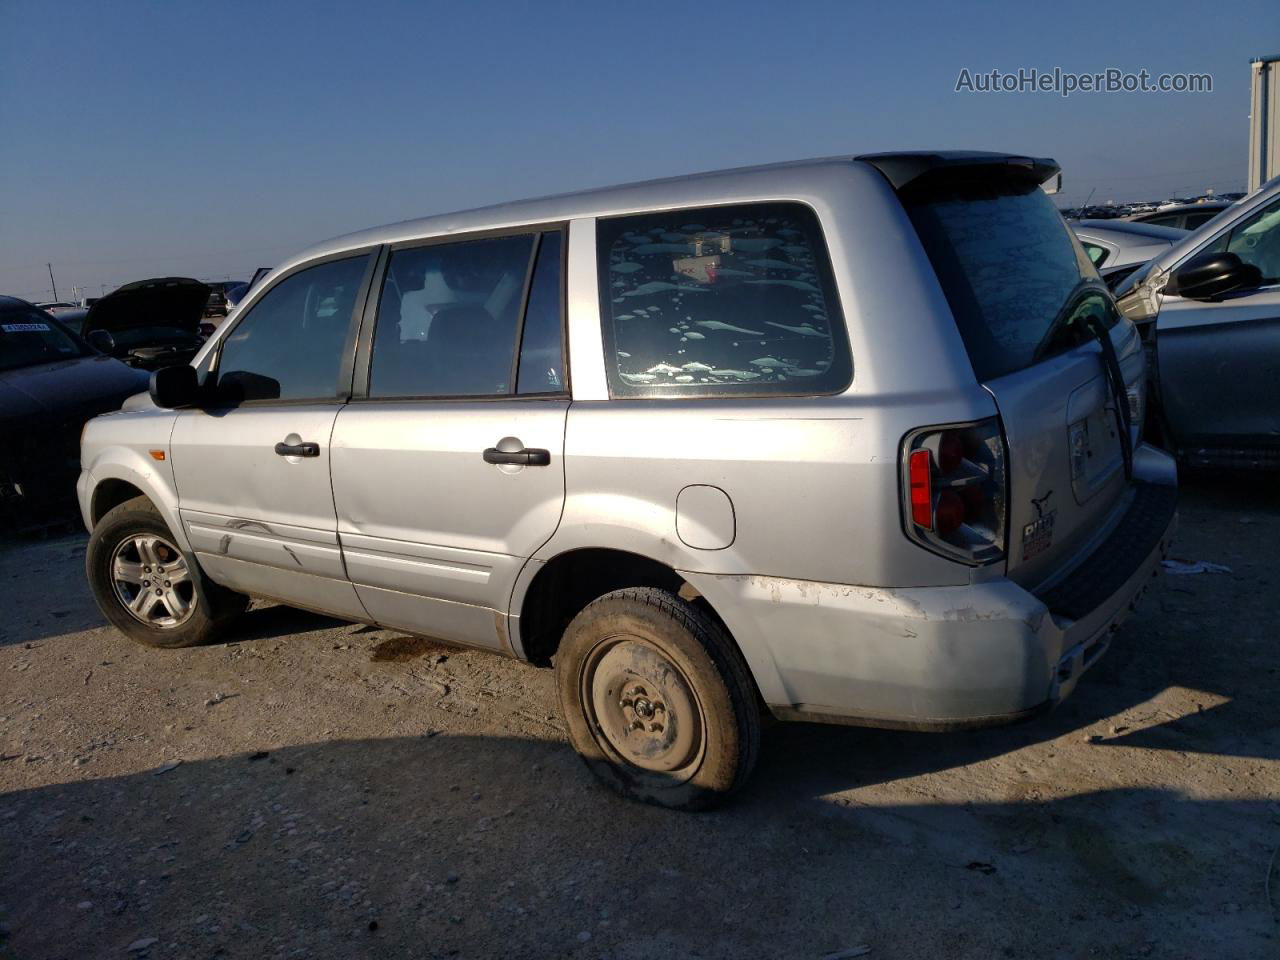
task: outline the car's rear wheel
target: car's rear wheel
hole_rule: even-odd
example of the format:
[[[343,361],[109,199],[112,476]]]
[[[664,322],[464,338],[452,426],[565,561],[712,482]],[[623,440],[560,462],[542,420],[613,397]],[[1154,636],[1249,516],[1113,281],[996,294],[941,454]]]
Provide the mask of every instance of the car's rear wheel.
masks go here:
[[[746,667],[731,640],[711,617],[667,591],[650,588],[632,588],[611,592],[587,605],[570,623],[556,656],[557,684],[572,744],[598,779],[626,797],[677,809],[704,810],[723,802],[747,781],[759,751],[760,717],[754,687]]]
[[[86,554],[86,570],[95,599],[106,618],[129,638],[148,646],[171,648],[192,646],[210,641],[223,621],[245,609],[249,598],[208,581],[194,559],[180,550],[157,508],[147,499],[141,496],[111,509],[94,528]]]

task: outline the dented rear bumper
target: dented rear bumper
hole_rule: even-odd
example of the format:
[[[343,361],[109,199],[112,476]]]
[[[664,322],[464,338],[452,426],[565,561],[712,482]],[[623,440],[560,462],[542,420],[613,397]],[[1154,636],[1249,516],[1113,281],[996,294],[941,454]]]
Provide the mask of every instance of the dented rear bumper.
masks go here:
[[[772,713],[782,718],[916,729],[953,729],[1015,722],[1049,708],[1070,694],[1082,675],[1104,654],[1116,629],[1131,614],[1144,591],[1158,580],[1176,523],[1175,489],[1158,484],[1135,484],[1125,511],[1104,541],[1049,590],[1032,592],[1004,577],[965,586],[888,589],[760,577],[684,574],[722,616],[746,655]]]

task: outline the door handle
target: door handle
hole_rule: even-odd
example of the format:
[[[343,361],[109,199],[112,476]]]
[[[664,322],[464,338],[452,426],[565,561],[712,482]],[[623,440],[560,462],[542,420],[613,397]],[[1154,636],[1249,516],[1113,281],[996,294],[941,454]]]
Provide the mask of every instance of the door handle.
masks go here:
[[[504,451],[494,447],[483,450],[483,458],[486,463],[493,464],[505,464],[531,466],[546,466],[550,464],[550,453],[547,449],[531,448],[524,448],[514,451]]]
[[[289,444],[282,441],[275,444],[274,451],[277,455],[286,457],[290,456],[299,457],[319,457],[319,444],[314,442],[302,442],[295,444]]]

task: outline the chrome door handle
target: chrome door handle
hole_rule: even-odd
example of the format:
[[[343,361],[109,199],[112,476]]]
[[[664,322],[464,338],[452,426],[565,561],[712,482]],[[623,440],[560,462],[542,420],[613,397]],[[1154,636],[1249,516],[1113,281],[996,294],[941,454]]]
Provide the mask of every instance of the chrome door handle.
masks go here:
[[[283,442],[277,442],[274,448],[275,453],[280,456],[308,457],[313,458],[319,456],[319,444],[314,442],[302,442],[295,444],[290,444]]]

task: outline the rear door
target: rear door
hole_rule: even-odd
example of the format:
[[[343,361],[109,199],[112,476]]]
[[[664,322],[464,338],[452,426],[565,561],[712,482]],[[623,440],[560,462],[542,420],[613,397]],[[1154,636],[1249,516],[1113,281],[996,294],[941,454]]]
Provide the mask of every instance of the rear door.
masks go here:
[[[391,251],[374,316],[371,302],[355,398],[337,415],[332,444],[333,488],[345,567],[368,614],[378,623],[481,647],[509,651],[506,616],[515,578],[525,561],[556,531],[564,501],[563,440],[569,399],[563,351],[563,234],[559,228],[397,247]]]
[[[219,345],[214,372],[216,400],[206,408],[179,412],[171,437],[171,457],[178,492],[180,516],[200,563],[214,580],[237,589],[312,609],[363,620],[365,614],[343,569],[330,478],[330,439],[338,412],[350,391],[355,312],[373,270],[371,253],[329,260],[288,275],[256,301]]]
[[[1089,259],[1045,194],[1033,183],[994,176],[988,179],[928,183],[904,192],[903,199],[948,298],[977,377],[997,402],[1009,450],[1008,567],[1010,577],[1033,588],[1060,571],[1102,530],[1119,507],[1126,484],[1118,405],[1130,402],[1107,382],[1102,346],[1091,332],[1091,317],[1101,322],[1114,347],[1127,386],[1141,390],[1144,363],[1136,331],[1118,312]]]

